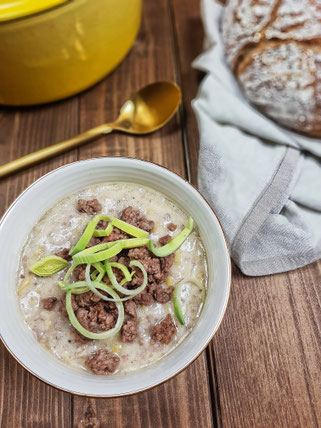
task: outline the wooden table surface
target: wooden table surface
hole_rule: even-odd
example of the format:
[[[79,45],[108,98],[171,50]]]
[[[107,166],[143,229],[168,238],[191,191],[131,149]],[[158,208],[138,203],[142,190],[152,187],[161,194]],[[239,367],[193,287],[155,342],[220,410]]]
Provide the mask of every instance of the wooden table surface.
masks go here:
[[[302,427],[307,428],[321,426],[321,365],[320,360],[321,338],[321,262],[293,272],[268,277],[250,278],[244,276],[234,266],[231,294],[226,314],[219,330],[208,347],[195,362],[175,378],[149,391],[129,397],[110,399],[89,399],[70,395],[46,385],[21,368],[0,344],[0,428],[76,427],[83,428],[114,427],[174,428],[241,427]],[[85,93],[61,102],[40,107],[0,109],[0,138],[1,162],[5,162],[64,139],[114,118],[123,101],[134,91],[147,83],[159,80],[173,80],[182,86],[184,107],[168,126],[152,135],[141,138],[134,138],[115,133],[13,176],[0,182],[1,213],[5,210],[25,188],[48,171],[75,160],[101,156],[130,156],[157,162],[196,182],[197,157],[199,142],[196,122],[190,104],[192,98],[196,95],[201,76],[191,68],[191,62],[202,50],[203,35],[198,0],[145,0],[141,30],[132,50],[120,66],[103,81]]]

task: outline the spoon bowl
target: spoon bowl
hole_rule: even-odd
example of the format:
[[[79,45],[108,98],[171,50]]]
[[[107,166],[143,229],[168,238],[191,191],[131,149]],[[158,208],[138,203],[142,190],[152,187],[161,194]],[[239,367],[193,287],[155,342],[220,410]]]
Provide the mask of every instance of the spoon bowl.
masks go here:
[[[157,82],[146,86],[132,96],[132,98],[124,104],[120,111],[119,117],[111,126],[115,129],[133,134],[146,134],[154,131],[160,128],[168,122],[176,112],[181,102],[181,92],[178,86],[171,82]]]

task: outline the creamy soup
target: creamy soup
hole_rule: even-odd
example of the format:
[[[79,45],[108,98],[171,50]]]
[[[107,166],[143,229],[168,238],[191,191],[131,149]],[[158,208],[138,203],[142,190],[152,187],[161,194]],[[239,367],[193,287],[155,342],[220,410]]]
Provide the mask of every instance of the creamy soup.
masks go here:
[[[155,248],[159,246],[158,239],[165,237],[160,243],[164,245],[183,230],[187,223],[189,216],[162,194],[150,188],[130,183],[113,183],[94,186],[66,197],[49,210],[33,228],[22,251],[18,271],[17,295],[24,320],[30,328],[40,344],[62,361],[76,369],[89,370],[97,374],[119,373],[124,374],[141,369],[158,361],[175,349],[190,333],[199,317],[206,294],[207,273],[206,254],[195,224],[193,230],[177,251],[162,261],[153,256],[146,247],[124,251],[113,260],[125,263],[132,259],[140,260],[148,271],[148,283],[145,290],[128,302],[123,302],[125,309],[124,325],[119,332],[103,340],[92,340],[82,337],[71,324],[65,310],[65,294],[57,282],[63,280],[68,267],[50,276],[45,277],[37,276],[28,269],[41,258],[52,255],[67,256],[68,250],[73,247],[82,235],[88,223],[97,212],[126,221],[148,231]],[[80,322],[89,329],[95,324],[96,331],[100,324],[104,331],[109,330],[107,319],[111,321],[111,329],[117,320],[117,309],[112,308],[113,303],[108,307],[94,295],[89,294],[87,307],[83,302],[83,297],[73,297],[75,314]],[[172,292],[175,286],[182,280],[180,299],[185,325],[181,324],[174,309]],[[76,271],[69,281],[84,280],[84,272]],[[97,238],[90,245],[97,245],[104,238]],[[98,206],[87,204],[90,200],[97,200]]]

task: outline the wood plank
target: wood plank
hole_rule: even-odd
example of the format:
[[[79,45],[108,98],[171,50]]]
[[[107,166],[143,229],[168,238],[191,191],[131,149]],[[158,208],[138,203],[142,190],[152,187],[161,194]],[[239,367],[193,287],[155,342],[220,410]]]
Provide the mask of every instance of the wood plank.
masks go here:
[[[48,427],[53,428],[70,427],[71,419],[71,395],[61,392],[45,384],[24,370],[5,349],[0,343],[0,374],[1,378],[0,387],[0,426],[5,428],[14,427]]]
[[[7,427],[70,427],[71,417],[71,396],[46,385],[31,375],[21,367],[1,344],[0,349],[0,427]],[[78,102],[76,98],[67,101],[37,108],[11,109],[0,109],[0,148],[2,156],[1,162],[6,162],[29,152],[43,147],[53,142],[57,142],[78,132]],[[26,170],[0,181],[0,209],[2,213],[26,187],[36,179],[52,169],[77,158],[77,151],[74,151],[33,168]]]
[[[190,181],[195,185],[197,182],[197,170],[199,143],[199,139],[198,128],[196,118],[191,105],[191,101],[196,97],[203,74],[192,68],[191,64],[196,57],[202,52],[204,33],[200,15],[200,0],[190,0],[187,2],[184,0],[169,0],[170,9],[173,26],[173,36],[175,47],[177,67],[179,71],[178,77],[178,81],[184,93],[184,98],[183,109],[181,113],[181,119],[184,129],[183,140],[187,155],[187,161]]]
[[[197,0],[190,0],[187,5],[184,0],[169,0],[171,13],[171,17],[173,24],[173,35],[175,46],[177,67],[179,71],[178,79],[184,94],[184,101],[181,119],[184,129],[183,141],[187,155],[187,161],[188,175],[192,184],[197,185],[197,167],[198,161],[199,139],[198,127],[195,115],[190,102],[196,97],[203,74],[192,68],[191,64],[196,57],[202,52],[204,34],[203,27],[200,16],[200,2]],[[206,353],[208,361],[211,397],[212,414],[215,426],[220,428],[221,422],[219,388],[216,374],[215,361],[215,356],[208,346]]]
[[[321,261],[303,269],[285,274],[261,278],[245,278],[236,267],[233,272],[233,285],[227,312],[220,328],[208,350],[209,372],[215,424],[219,427],[314,427],[321,426],[321,386],[320,379],[321,365],[320,360],[321,330],[320,293]],[[175,25],[179,65],[182,71],[181,82],[187,103],[185,107],[186,141],[189,153],[192,179],[195,184],[196,180],[197,152],[199,143],[195,120],[189,101],[196,95],[199,78],[198,73],[190,68],[190,63],[202,50],[202,33],[198,0],[191,0],[187,3],[183,0],[171,0],[173,18]]]
[[[111,426],[117,428],[130,428],[135,427],[154,428],[201,427],[208,428],[212,426],[212,420],[211,413],[208,408],[209,404],[206,360],[202,356],[196,361],[190,367],[174,378],[160,386],[156,387],[149,391],[131,396],[113,399],[90,399],[74,397],[74,426],[81,428],[107,428]]]
[[[74,397],[74,425],[81,428],[114,426],[123,428],[130,427],[192,427],[197,426],[212,427],[211,404],[209,394],[205,353],[202,354],[191,366],[178,376],[162,385],[151,390],[134,396],[115,399],[100,400]],[[115,72],[94,88],[80,98],[80,125],[82,130],[114,118],[121,105],[133,91],[148,83],[158,80],[175,80],[175,68],[173,50],[172,30],[171,30],[168,4],[166,0],[155,2],[144,2],[143,20],[141,30],[133,48],[128,56]],[[184,156],[181,131],[177,116],[165,128],[150,136],[133,138],[122,134],[112,134],[86,145],[80,149],[80,158],[100,156],[131,156],[153,161],[166,166],[181,175],[185,175]]]
[[[220,328],[213,341],[211,352],[215,352],[216,365],[219,385],[222,426],[227,427],[242,427],[246,426],[261,427],[318,427],[321,423],[321,385],[319,379],[321,368],[320,358],[321,334],[320,302],[321,298],[320,284],[321,272],[321,262],[297,271],[263,278],[246,278],[235,268],[231,297],[226,315]]]

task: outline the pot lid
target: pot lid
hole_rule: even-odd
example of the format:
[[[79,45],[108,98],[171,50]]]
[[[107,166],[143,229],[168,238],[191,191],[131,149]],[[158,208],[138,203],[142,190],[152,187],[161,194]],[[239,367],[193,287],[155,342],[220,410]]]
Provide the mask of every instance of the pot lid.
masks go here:
[[[54,7],[70,1],[71,0],[7,0],[0,0],[0,23],[3,22],[10,21],[14,19],[22,18],[33,14],[45,11]]]

